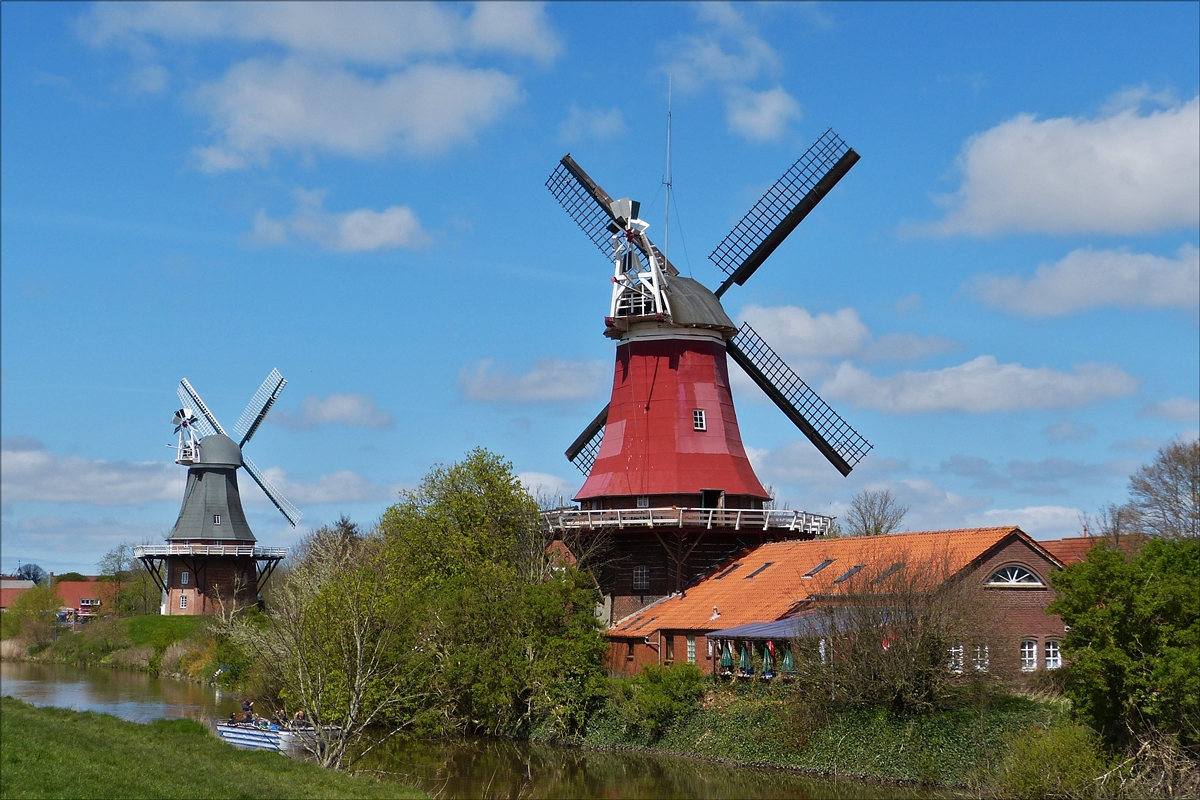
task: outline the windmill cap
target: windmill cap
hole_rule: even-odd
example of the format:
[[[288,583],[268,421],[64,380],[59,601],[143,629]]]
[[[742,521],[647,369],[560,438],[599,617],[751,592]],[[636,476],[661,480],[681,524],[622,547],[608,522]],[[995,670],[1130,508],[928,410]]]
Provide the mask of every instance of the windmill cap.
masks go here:
[[[229,436],[217,434],[204,437],[200,441],[200,463],[204,465],[213,466],[239,467],[244,466],[240,447]]]

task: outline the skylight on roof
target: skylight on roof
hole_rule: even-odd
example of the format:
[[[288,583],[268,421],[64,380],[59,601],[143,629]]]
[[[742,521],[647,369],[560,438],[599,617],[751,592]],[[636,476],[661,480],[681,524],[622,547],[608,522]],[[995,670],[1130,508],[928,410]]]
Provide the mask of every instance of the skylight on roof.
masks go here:
[[[877,577],[872,580],[872,584],[876,584],[890,577],[900,570],[905,567],[905,562],[901,561],[895,563]]]
[[[769,561],[766,562],[744,578],[744,580],[748,580],[753,578],[771,566],[775,562]]]
[[[740,563],[736,563],[716,576],[713,580],[719,580],[727,576],[737,569],[741,567],[743,563],[739,562]]]
[[[833,563],[834,563],[835,559],[825,559],[801,577],[811,578],[824,569]]]
[[[861,564],[855,565],[841,576],[834,580],[834,584],[839,584],[849,579],[859,572],[865,565]]]

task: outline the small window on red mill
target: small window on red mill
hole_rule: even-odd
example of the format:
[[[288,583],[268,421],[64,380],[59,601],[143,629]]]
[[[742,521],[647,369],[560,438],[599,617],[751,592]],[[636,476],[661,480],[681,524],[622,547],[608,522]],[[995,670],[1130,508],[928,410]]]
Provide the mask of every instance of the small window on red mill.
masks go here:
[[[695,431],[706,431],[706,415],[704,409],[697,409],[693,411],[693,426]]]

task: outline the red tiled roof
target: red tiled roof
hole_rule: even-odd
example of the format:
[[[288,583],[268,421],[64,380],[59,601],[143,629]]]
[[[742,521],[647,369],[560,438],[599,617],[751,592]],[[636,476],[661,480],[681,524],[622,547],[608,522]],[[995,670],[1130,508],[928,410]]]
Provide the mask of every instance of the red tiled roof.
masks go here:
[[[1085,560],[1088,551],[1096,545],[1106,541],[1104,537],[1086,536],[1077,536],[1056,540],[1039,541],[1038,543],[1064,564],[1076,563]],[[1121,537],[1117,544],[1117,548],[1125,552],[1130,552],[1136,549],[1147,540],[1146,536],[1139,534],[1130,534]]]
[[[115,584],[105,581],[88,580],[90,581],[57,581],[54,587],[55,591],[63,601],[63,607],[79,609],[81,599],[101,599],[102,607],[110,605]]]
[[[879,575],[895,564],[904,561],[910,571],[917,565],[926,565],[945,576],[956,574],[1009,536],[1017,535],[1058,564],[1057,560],[1015,526],[896,534],[873,537],[849,537],[768,543],[726,564],[682,595],[674,595],[649,606],[607,630],[609,636],[644,636],[655,630],[707,630],[724,629],[748,623],[778,620],[810,597],[839,593],[844,586],[837,580],[857,565],[862,565],[863,576]],[[804,577],[825,560],[833,562],[809,577]]]
[[[12,605],[20,595],[29,590],[28,588],[2,588],[0,591],[0,608],[6,609],[12,606]]]

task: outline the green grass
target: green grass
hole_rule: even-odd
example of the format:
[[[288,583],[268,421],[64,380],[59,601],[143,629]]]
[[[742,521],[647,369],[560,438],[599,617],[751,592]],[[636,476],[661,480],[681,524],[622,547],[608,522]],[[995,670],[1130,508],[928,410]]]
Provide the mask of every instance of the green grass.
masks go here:
[[[220,741],[197,722],[186,720],[160,720],[146,725],[123,721],[106,715],[53,708],[37,708],[6,696],[0,702],[0,798],[68,797],[73,798],[426,798],[420,790],[327,770],[313,764],[294,760],[276,753],[238,750]]]
[[[1018,697],[996,697],[984,708],[962,707],[909,717],[897,717],[885,711],[838,711],[819,721],[808,717],[794,696],[757,686],[751,691],[723,688],[702,709],[674,722],[657,742],[631,737],[612,709],[602,710],[591,722],[584,744],[599,746],[633,746],[717,760],[793,768],[813,773],[938,785],[977,785],[992,775],[1007,752],[1011,737],[1036,726],[1048,727],[1063,720],[1062,706]]]
[[[172,643],[200,636],[212,619],[201,616],[173,616],[145,615],[128,617],[121,620],[127,631],[134,645],[152,645],[160,653]]]

